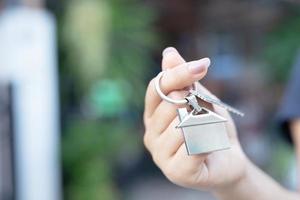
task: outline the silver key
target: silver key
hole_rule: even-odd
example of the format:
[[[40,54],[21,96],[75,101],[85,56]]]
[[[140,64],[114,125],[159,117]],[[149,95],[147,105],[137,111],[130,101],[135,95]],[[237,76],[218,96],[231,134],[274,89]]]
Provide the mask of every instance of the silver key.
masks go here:
[[[205,94],[198,91],[192,90],[188,91],[193,95],[194,95],[206,102],[220,106],[233,113],[243,117],[244,115],[244,113],[238,110],[227,104],[216,98],[214,98],[210,96]]]

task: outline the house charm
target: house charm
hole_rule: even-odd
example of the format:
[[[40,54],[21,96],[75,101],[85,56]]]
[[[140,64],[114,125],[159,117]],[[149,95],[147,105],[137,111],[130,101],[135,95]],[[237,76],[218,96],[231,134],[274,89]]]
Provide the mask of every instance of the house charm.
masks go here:
[[[225,125],[226,119],[219,115],[207,109],[202,107],[202,111],[196,115],[193,111],[189,113],[186,108],[181,108],[177,109],[178,115],[179,115],[180,123],[176,128],[181,128],[183,133],[186,147],[189,155],[193,155],[198,154],[211,152],[230,148],[230,144]]]

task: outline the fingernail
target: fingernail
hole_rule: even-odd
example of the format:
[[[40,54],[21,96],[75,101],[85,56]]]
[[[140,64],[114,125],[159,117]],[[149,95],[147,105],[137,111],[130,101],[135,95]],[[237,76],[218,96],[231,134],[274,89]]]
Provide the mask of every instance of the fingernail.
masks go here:
[[[203,72],[204,70],[210,66],[210,62],[211,63],[209,58],[205,58],[195,61],[193,61],[188,64],[188,67],[191,73],[196,74]]]
[[[177,50],[173,47],[168,47],[164,49],[162,53],[162,56],[165,56],[170,53],[177,53]]]

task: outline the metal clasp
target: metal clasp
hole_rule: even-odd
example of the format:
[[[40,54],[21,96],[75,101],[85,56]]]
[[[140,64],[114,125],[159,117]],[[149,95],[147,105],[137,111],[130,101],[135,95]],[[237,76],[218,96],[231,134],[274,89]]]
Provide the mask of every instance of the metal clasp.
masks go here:
[[[202,110],[201,106],[199,105],[197,99],[195,95],[190,95],[185,98],[187,101],[188,105],[189,105],[197,112],[195,113],[200,113]]]

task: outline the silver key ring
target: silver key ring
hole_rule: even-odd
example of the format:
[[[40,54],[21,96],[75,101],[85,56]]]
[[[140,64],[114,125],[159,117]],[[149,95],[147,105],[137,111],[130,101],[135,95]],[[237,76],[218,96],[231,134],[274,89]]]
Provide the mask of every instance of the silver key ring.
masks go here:
[[[160,85],[160,81],[165,72],[166,71],[163,71],[161,72],[156,76],[154,84],[155,84],[155,88],[159,96],[164,100],[170,103],[175,104],[181,105],[189,103],[187,99],[183,99],[177,100],[171,98],[165,95],[161,90]],[[195,90],[197,89],[196,82],[193,85]]]

